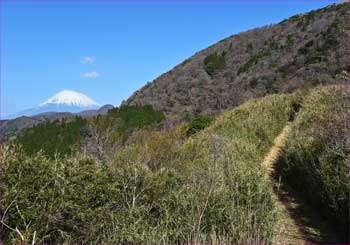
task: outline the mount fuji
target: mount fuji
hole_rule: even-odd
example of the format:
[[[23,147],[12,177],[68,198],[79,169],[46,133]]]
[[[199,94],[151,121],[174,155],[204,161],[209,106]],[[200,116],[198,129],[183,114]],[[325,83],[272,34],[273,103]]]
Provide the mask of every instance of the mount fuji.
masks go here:
[[[75,91],[67,90],[63,90],[45,101],[37,106],[33,108],[21,111],[15,114],[10,115],[5,118],[8,119],[13,119],[22,116],[31,116],[45,113],[54,112],[63,112],[78,113],[83,111],[100,109],[99,108],[102,106],[87,96],[81,93]]]

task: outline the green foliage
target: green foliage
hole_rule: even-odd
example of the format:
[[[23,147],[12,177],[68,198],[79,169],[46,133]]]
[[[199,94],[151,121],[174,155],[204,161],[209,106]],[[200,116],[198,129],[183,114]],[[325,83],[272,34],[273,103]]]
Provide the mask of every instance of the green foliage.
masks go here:
[[[324,40],[323,45],[318,49],[325,50],[334,49],[339,43],[339,42],[336,36],[336,30],[339,28],[337,22],[333,22],[327,29],[325,32],[321,32],[321,34]]]
[[[333,29],[337,28],[336,24],[331,24],[328,29],[324,32],[321,32],[321,37],[318,42],[320,43],[315,43],[313,39],[305,44],[305,45],[298,49],[298,54],[305,56],[305,60],[304,65],[319,63],[328,61],[329,51],[335,49],[339,42],[334,33],[333,34]]]
[[[225,58],[225,54],[227,54],[223,52],[221,55],[216,53],[214,53],[205,57],[204,62],[204,68],[208,75],[212,77],[218,72],[223,69],[224,69],[226,65]]]
[[[307,55],[305,62],[305,65],[318,63],[323,62],[327,62],[328,60],[328,58],[322,55],[320,55],[317,53],[309,53],[311,54]]]
[[[122,133],[126,133],[134,129],[139,128],[143,128],[150,125],[159,123],[165,119],[165,117],[163,113],[159,111],[154,110],[151,105],[147,105],[143,106],[121,106],[120,108],[116,108],[109,111],[107,117],[109,121],[115,122],[117,127]]]
[[[279,66],[275,63],[270,63],[272,64],[269,64],[268,68],[273,69],[278,67]]]
[[[31,128],[25,129],[15,140],[16,144],[21,145],[26,153],[30,155],[34,155],[41,150],[42,150],[44,154],[54,159],[55,154],[59,154],[63,156],[68,155],[72,153],[72,147],[80,141],[81,137],[81,129],[85,127],[87,122],[86,120],[80,117],[76,117],[73,119],[68,121],[64,120],[47,121],[36,125]]]
[[[161,178],[155,179],[147,169],[142,166],[114,165],[96,165],[93,161],[81,156],[63,159],[51,160],[41,155],[30,157],[17,153],[7,157],[3,167],[4,173],[4,204],[8,209],[4,222],[10,227],[17,227],[25,236],[24,241],[14,232],[6,229],[4,239],[10,243],[31,242],[36,231],[36,243],[70,243],[107,242],[112,238],[116,241],[128,243],[146,241],[141,229],[148,234],[152,231],[150,222],[154,221],[154,217],[149,215],[150,207],[152,203],[152,196],[163,187]],[[27,229],[24,224],[31,223]],[[135,202],[135,192],[138,196]]]
[[[251,67],[255,65],[264,57],[270,55],[270,51],[268,50],[263,49],[249,59],[247,62],[240,66],[237,72],[237,75],[240,75],[242,73],[248,72]]]
[[[251,52],[253,49],[253,45],[254,44],[250,43],[248,45],[247,43],[246,52],[250,53],[248,52]]]
[[[186,127],[186,135],[189,136],[193,135],[197,133],[207,127],[210,126],[214,119],[213,117],[209,116],[201,116],[193,119]]]
[[[216,131],[228,136],[234,140],[237,138],[243,138],[255,143],[261,151],[258,155],[263,158],[264,153],[270,146],[273,142],[274,138],[278,135],[283,128],[290,119],[291,114],[295,112],[295,103],[297,103],[297,97],[293,95],[288,96],[286,95],[271,95],[260,99],[251,100],[244,104],[216,119],[213,126]],[[254,113],[249,112],[254,110]]]
[[[349,217],[349,182],[348,175],[350,166],[346,163],[349,152],[346,143],[346,137],[350,132],[346,132],[346,115],[349,116],[349,112],[346,112],[345,101],[345,90],[342,86],[334,87],[319,88],[311,92],[311,94],[304,99],[301,109],[296,118],[292,128],[292,132],[288,139],[284,152],[279,164],[280,168],[282,172],[282,176],[292,187],[296,189],[318,209],[336,224],[339,230],[343,232],[345,237],[348,237]]]
[[[296,15],[295,15],[291,17],[288,19],[286,19],[283,21],[282,22],[290,21],[295,22],[301,19],[302,17],[302,15],[298,14]]]
[[[286,44],[287,48],[291,48],[292,47],[294,43],[294,39],[292,35],[290,34],[288,34],[287,37]]]
[[[305,31],[310,24],[312,22],[313,22],[316,16],[317,11],[310,11],[310,12],[302,16],[302,18],[299,18],[299,20],[297,24],[297,27],[302,29],[302,31]]]
[[[62,156],[72,154],[75,147],[89,139],[93,136],[92,133],[96,136],[102,137],[106,140],[104,148],[109,146],[121,139],[125,141],[132,132],[137,129],[154,126],[160,123],[165,117],[162,112],[154,110],[149,104],[145,106],[124,106],[110,110],[106,116],[99,115],[93,118],[89,121],[80,117],[76,117],[70,121],[64,120],[47,121],[25,130],[15,139],[15,143],[21,145],[24,151],[30,155],[35,155],[42,150],[45,155],[53,159],[57,153]],[[94,142],[94,144],[101,144],[97,147],[101,147],[102,142]]]

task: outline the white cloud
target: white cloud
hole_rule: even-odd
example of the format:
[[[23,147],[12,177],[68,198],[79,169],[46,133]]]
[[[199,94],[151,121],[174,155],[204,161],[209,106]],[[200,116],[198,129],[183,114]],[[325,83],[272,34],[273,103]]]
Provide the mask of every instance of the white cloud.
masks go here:
[[[94,71],[92,72],[87,72],[83,74],[83,77],[90,78],[97,78],[101,76],[100,73]]]
[[[93,64],[95,60],[95,57],[91,56],[85,56],[87,57],[83,57],[80,61],[80,63],[85,64]]]

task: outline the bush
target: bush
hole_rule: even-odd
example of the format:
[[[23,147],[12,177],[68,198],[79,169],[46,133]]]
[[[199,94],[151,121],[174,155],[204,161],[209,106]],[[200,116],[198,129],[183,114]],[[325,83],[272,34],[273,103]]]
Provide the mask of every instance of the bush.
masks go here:
[[[197,117],[190,122],[186,127],[186,134],[188,137],[197,133],[207,127],[210,126],[214,119],[213,117],[209,116],[199,116],[201,117]]]
[[[262,58],[270,55],[270,49],[264,50],[266,49],[263,49],[256,54],[251,57],[247,62],[240,66],[237,72],[237,75],[240,75],[242,73],[248,72],[250,68],[258,63]]]
[[[19,231],[25,236],[22,240],[17,233],[5,228],[4,235],[4,240],[10,243],[30,243],[36,233],[36,243],[63,243],[82,242],[93,238],[96,233],[92,224],[102,217],[101,214],[107,210],[108,204],[104,208],[100,207],[109,202],[113,201],[112,194],[107,197],[106,192],[110,191],[108,182],[106,182],[107,173],[102,174],[103,170],[99,170],[89,159],[82,158],[68,159],[51,159],[39,153],[34,156],[28,156],[18,150],[15,152],[5,152],[3,168],[4,188],[3,204],[7,211],[5,215],[4,222],[10,227],[14,228],[18,227]]]
[[[214,53],[204,58],[204,68],[208,75],[212,77],[218,72],[224,68],[225,68],[226,64],[225,59],[225,55],[224,51],[221,55],[216,53]]]
[[[185,241],[190,231],[188,227],[184,227],[183,221],[191,215],[185,206],[190,204],[184,200],[192,196],[181,191],[177,186],[181,186],[181,179],[177,173],[170,170],[166,170],[159,173],[153,173],[144,165],[117,162],[113,164],[98,165],[88,158],[78,155],[70,158],[58,159],[50,159],[40,154],[30,157],[17,149],[16,153],[2,149],[4,180],[4,189],[3,204],[6,209],[4,220],[4,241],[11,243],[31,243],[35,233],[36,243],[125,243],[158,242],[166,239],[174,242],[178,239]],[[13,230],[17,227],[23,235],[23,239]]]
[[[329,53],[329,51],[336,48],[339,43],[338,39],[334,33],[332,33],[334,28],[336,28],[336,25],[332,24],[331,24],[329,28],[324,32],[321,32],[321,38],[318,39],[320,43],[316,45],[314,41],[312,40],[306,43],[305,45],[298,49],[298,54],[301,55],[305,56],[305,60],[304,65],[319,63],[328,61]]]

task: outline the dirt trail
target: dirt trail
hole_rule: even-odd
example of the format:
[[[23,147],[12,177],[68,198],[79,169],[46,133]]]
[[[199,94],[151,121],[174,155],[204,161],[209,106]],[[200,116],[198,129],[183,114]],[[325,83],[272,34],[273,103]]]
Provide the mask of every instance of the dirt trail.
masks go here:
[[[266,176],[271,179],[274,187],[274,198],[277,200],[279,212],[282,216],[280,223],[278,225],[277,237],[273,244],[307,244],[330,243],[336,242],[337,239],[335,235],[321,218],[318,212],[310,207],[291,189],[280,183],[276,167],[276,163],[285,145],[287,137],[291,129],[290,124],[287,124],[283,129],[279,135],[275,138],[274,143],[265,157],[262,164],[266,169],[267,174]]]
[[[262,164],[265,168],[266,167],[268,175],[269,176],[274,173],[275,165],[276,161],[277,161],[279,156],[280,156],[281,151],[283,148],[284,147],[287,136],[290,131],[290,126],[288,123],[283,129],[281,133],[274,139],[274,143],[273,145],[270,149],[268,153],[265,157]]]

